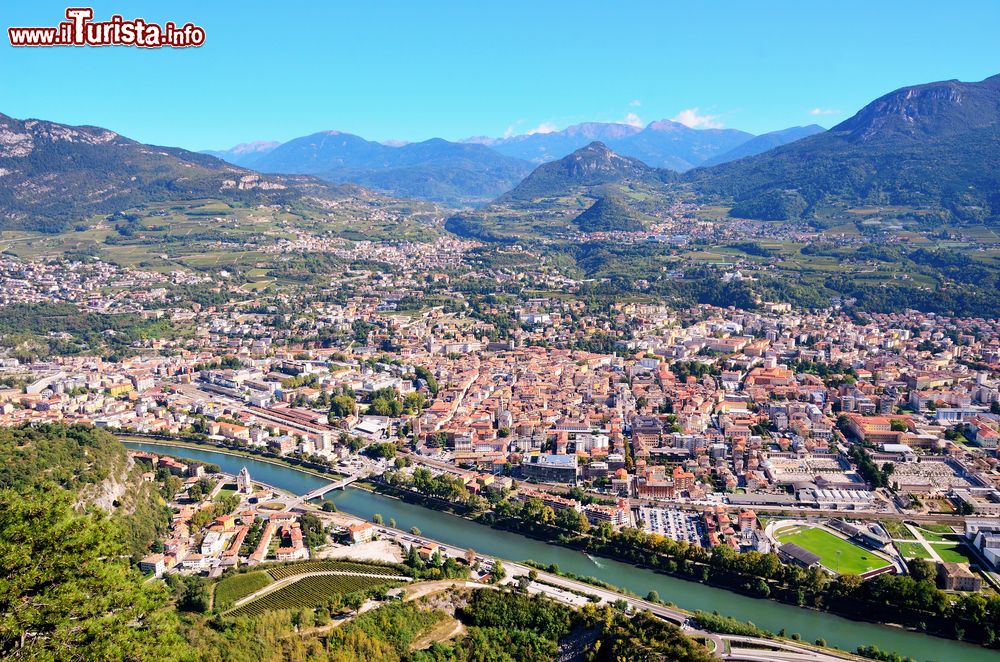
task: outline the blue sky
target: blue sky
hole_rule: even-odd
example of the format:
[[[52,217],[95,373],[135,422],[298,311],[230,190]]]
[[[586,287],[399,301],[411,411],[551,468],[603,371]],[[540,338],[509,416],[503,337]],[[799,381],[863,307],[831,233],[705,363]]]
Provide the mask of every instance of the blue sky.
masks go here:
[[[978,80],[1000,72],[1000,1],[954,2],[905,0],[672,3],[668,2],[554,1],[362,2],[96,1],[93,5],[98,21],[116,13],[153,22],[194,22],[206,28],[207,43],[199,49],[73,48],[11,48],[6,37],[7,26],[55,25],[63,16],[66,3],[4,1],[0,47],[0,113],[103,126],[141,141],[196,149],[221,148],[257,139],[285,140],[324,129],[340,129],[374,140],[452,138],[560,128],[583,121],[648,121],[677,117],[692,125],[733,127],[756,133],[815,122],[828,127],[846,118],[870,100],[899,86],[944,79]]]

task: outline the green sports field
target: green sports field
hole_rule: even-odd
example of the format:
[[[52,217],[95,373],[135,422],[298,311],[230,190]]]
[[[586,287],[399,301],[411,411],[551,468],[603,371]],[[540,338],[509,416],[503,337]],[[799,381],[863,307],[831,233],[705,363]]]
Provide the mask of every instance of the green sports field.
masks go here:
[[[803,526],[786,530],[777,536],[781,543],[794,543],[805,549],[818,555],[823,566],[840,574],[860,574],[889,565],[888,561],[863,548],[857,546],[822,529]]]

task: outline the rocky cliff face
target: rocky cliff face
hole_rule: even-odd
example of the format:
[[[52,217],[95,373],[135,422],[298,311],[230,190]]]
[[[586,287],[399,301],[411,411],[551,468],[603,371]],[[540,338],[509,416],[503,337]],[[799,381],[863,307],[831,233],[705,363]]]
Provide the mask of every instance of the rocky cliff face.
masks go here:
[[[80,510],[90,507],[97,507],[109,514],[115,514],[126,503],[132,506],[131,511],[121,513],[129,516],[134,510],[134,499],[125,499],[126,495],[131,492],[135,492],[141,485],[141,476],[137,466],[131,457],[126,456],[125,464],[117,469],[106,479],[100,483],[83,488],[79,492],[74,507]]]
[[[1000,118],[1000,76],[995,76],[976,83],[968,83],[952,80],[902,88],[880,97],[863,108],[855,116],[830,129],[852,141],[864,143],[878,140],[936,138],[943,138],[972,130],[995,126]]]

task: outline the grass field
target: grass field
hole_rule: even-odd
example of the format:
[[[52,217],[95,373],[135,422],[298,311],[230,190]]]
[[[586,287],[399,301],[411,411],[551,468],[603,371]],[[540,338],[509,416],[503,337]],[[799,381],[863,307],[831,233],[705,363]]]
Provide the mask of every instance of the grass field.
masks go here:
[[[387,579],[351,576],[329,575],[305,577],[243,605],[229,614],[233,616],[253,616],[274,610],[313,608],[327,603],[332,596],[363,591],[382,586],[388,587],[397,585]]]
[[[223,501],[226,497],[237,494],[237,486],[234,484],[227,484],[219,491],[215,498],[216,501]]]
[[[922,544],[915,542],[899,542],[895,545],[903,557],[909,559],[913,558],[928,559],[928,560],[932,558]]]
[[[941,544],[932,546],[944,562],[967,563],[971,561],[970,557],[965,553],[964,545],[954,544]]]
[[[949,531],[949,536],[921,527],[917,529],[926,541],[933,542],[946,542],[955,538],[956,536]]]
[[[217,609],[225,609],[241,599],[263,588],[273,582],[271,575],[266,572],[259,571],[230,576],[220,581],[215,588],[215,597],[214,604]]]
[[[820,563],[829,569],[842,574],[859,574],[889,565],[887,561],[871,552],[855,545],[824,530],[812,527],[798,527],[778,536],[782,543],[794,543],[820,556]]]

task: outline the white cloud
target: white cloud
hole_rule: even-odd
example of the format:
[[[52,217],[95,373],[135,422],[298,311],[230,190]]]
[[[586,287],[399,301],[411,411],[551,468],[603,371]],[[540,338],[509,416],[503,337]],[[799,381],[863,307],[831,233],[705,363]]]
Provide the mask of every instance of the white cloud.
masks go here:
[[[514,127],[513,125],[509,125],[505,130],[503,134],[503,138],[506,139],[512,137],[514,134]]]
[[[637,107],[641,106],[641,102],[639,99],[635,99],[631,101],[627,104],[631,107]]]
[[[809,111],[809,114],[814,116],[839,114],[841,112],[840,110],[827,108],[815,107]]]
[[[723,124],[720,120],[718,115],[705,115],[699,114],[699,110],[697,107],[682,110],[671,120],[692,128],[709,128],[713,129],[722,128]]]
[[[628,112],[622,122],[631,126],[638,127],[644,126],[641,119],[636,113]]]
[[[558,129],[554,123],[550,122],[542,122],[542,123],[526,132],[526,135],[543,134],[552,133],[558,131]]]

